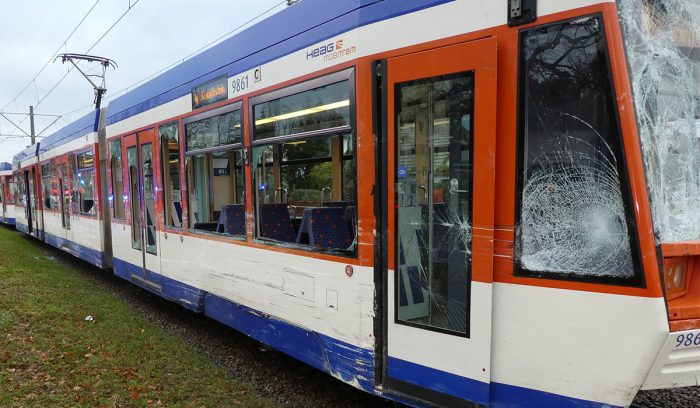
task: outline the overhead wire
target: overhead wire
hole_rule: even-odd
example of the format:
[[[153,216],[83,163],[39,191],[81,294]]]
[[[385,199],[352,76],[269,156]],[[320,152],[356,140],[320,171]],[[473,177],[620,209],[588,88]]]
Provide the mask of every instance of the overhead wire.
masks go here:
[[[17,100],[18,97],[22,95],[31,84],[34,83],[36,91],[36,80],[46,68],[54,59],[56,54],[65,46],[68,41],[75,33],[78,29],[92,12],[97,5],[101,0],[96,0],[87,12],[73,29],[67,37],[62,41],[57,49],[50,57],[47,61],[35,76],[23,87],[21,91],[0,110],[4,110],[10,105]],[[38,99],[38,90],[37,92],[37,101]]]
[[[87,54],[96,47],[115,26],[131,11],[134,6],[140,2],[140,0],[136,0],[133,4],[131,2],[125,12],[121,14],[117,20],[91,45],[85,53]],[[59,86],[72,71],[75,68],[69,67],[66,72],[51,88],[37,103],[34,107],[38,107],[46,98],[52,94],[55,89]],[[19,122],[20,126],[27,119],[26,117]]]
[[[106,97],[105,100],[111,99],[152,78],[195,55],[236,32],[244,27],[269,13],[283,4],[287,3],[287,0],[283,0],[243,23],[221,36],[185,56],[138,81]],[[36,78],[43,72],[50,62],[54,60],[54,55],[67,46],[67,42],[82,24],[101,0],[96,1],[69,35],[61,44],[57,50],[34,77],[3,109],[16,101],[33,82],[37,93],[37,103],[35,107],[40,105],[57,88],[73,69],[70,66],[65,73],[40,100],[38,97],[38,91],[36,88]],[[127,9],[98,39],[85,53],[88,53],[103,40],[106,35],[117,25],[140,0],[136,0],[132,5],[131,0]],[[90,104],[85,106],[58,116],[60,120],[66,121],[65,116],[75,113],[93,106]],[[0,135],[3,141],[9,138],[20,138],[20,135]],[[24,123],[25,118],[20,123]]]
[[[91,47],[87,49],[84,54],[87,54],[94,49],[115,26],[132,10],[134,6],[140,2],[140,0],[136,0],[133,4],[130,3],[128,8],[98,39],[98,40],[93,43]],[[74,68],[69,67],[67,71],[45,95],[40,99],[35,107],[38,107],[58,86],[68,75]]]
[[[112,99],[124,92],[160,74],[195,55],[234,33],[251,23],[264,16],[280,6],[287,3],[287,0],[282,0],[282,1],[267,9],[259,14],[236,27],[223,35],[181,58],[132,84],[115,92],[110,95],[105,97],[104,101]],[[63,114],[62,116],[67,116],[86,109],[92,106],[94,104],[90,104]]]

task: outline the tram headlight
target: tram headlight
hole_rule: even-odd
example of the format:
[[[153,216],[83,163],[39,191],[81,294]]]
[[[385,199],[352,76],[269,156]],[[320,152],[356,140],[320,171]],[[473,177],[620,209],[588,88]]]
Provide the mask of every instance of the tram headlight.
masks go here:
[[[667,298],[670,299],[684,295],[687,291],[688,275],[688,265],[689,259],[684,257],[674,257],[664,259],[664,272]]]

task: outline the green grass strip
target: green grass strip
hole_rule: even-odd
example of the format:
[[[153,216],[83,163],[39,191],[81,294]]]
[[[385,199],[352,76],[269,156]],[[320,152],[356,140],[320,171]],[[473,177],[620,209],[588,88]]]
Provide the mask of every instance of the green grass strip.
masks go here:
[[[273,402],[257,397],[248,387],[232,381],[224,370],[209,363],[182,339],[169,335],[162,329],[148,322],[126,303],[80,273],[65,267],[52,258],[49,251],[19,234],[0,227],[0,406],[82,406],[86,407],[147,406],[220,407],[236,406],[249,407],[273,407]],[[86,316],[92,316],[95,321],[85,321]]]

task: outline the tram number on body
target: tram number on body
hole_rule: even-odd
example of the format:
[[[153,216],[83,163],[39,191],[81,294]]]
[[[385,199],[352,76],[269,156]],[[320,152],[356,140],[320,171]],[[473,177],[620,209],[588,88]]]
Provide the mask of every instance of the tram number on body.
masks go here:
[[[694,332],[683,334],[679,334],[676,338],[676,343],[675,348],[681,347],[700,346],[700,331]]]
[[[231,86],[232,94],[236,94],[241,92],[244,91],[249,88],[249,78],[247,74],[237,77],[232,79]]]

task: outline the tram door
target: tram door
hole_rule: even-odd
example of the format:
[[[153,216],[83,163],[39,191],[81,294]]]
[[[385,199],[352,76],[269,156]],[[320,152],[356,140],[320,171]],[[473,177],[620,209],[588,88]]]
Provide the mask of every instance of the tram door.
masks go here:
[[[130,210],[129,217],[131,225],[131,250],[141,253],[142,265],[137,265],[143,267],[143,275],[139,277],[148,281],[148,272],[160,274],[160,259],[158,255],[158,235],[156,229],[156,198],[157,190],[155,184],[155,167],[154,158],[155,134],[153,128],[125,137],[124,142],[126,149],[127,177],[129,189],[129,206]]]
[[[381,63],[386,77],[383,88],[387,118],[385,151],[387,196],[386,232],[387,236],[385,291],[385,336],[383,378],[386,388],[444,405],[459,406],[464,399],[488,405],[491,373],[491,337],[492,301],[496,85],[496,40],[490,38],[388,59]]]
[[[71,196],[70,175],[66,158],[57,158],[56,161],[57,165],[60,200],[59,206],[61,213],[62,227],[65,233],[71,229],[70,225],[71,223],[71,213],[70,215],[71,207],[70,203],[71,201]]]
[[[24,172],[25,176],[25,200],[26,202],[25,213],[28,224],[28,234],[34,234],[36,228],[35,224],[36,220],[36,203],[35,199],[36,195],[34,191],[35,181],[34,182],[35,172],[34,168],[30,168],[32,169]]]
[[[1,211],[0,218],[4,220],[8,219],[7,218],[7,202],[6,204],[7,196],[7,192],[5,188],[5,180],[9,180],[9,176],[4,178],[0,178],[0,201]]]

